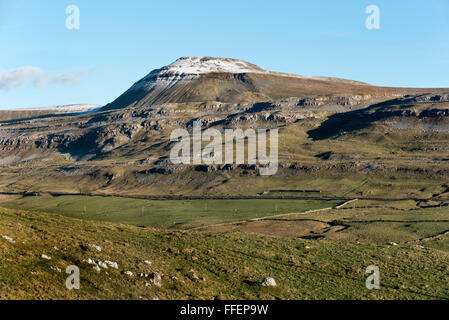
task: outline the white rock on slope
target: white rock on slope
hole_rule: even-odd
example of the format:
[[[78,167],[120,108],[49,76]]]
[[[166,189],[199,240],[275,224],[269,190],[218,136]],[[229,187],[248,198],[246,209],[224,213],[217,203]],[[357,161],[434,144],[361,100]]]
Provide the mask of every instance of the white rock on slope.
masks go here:
[[[9,242],[13,244],[17,243],[16,242],[14,239],[6,235],[3,235],[2,238],[3,238]]]
[[[101,252],[102,248],[100,246],[93,244],[88,244],[89,247],[93,248],[98,251]]]
[[[263,279],[260,284],[261,286],[270,287],[275,287],[277,285],[275,280],[274,279],[270,277],[267,277]]]
[[[158,272],[154,272],[149,276],[151,277],[153,282],[157,287],[161,287],[162,285],[162,280],[161,276]]]
[[[85,262],[91,265],[97,265],[97,263],[93,260],[90,258],[88,258],[82,261]]]
[[[117,262],[107,261],[107,260],[103,262],[106,264],[111,268],[118,269],[118,264]]]

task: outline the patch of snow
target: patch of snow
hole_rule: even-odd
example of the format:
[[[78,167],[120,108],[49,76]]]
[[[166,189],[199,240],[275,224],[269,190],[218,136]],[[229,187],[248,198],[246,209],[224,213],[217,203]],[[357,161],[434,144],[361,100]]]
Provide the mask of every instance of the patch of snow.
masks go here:
[[[153,263],[151,261],[147,260],[145,260],[144,263],[148,265],[151,265]]]
[[[42,107],[35,107],[27,108],[11,109],[14,111],[53,111],[59,113],[91,113],[99,110],[101,107],[100,105],[92,104],[73,104],[69,105],[48,106]]]
[[[48,260],[51,260],[51,257],[47,255],[43,254],[42,253],[41,258]]]
[[[4,235],[1,237],[13,244],[17,243],[16,242],[14,239],[6,235]]]
[[[104,262],[100,261],[98,263],[99,266],[105,269],[108,269],[108,265]]]
[[[142,89],[146,90],[150,90],[155,87],[168,88],[183,80],[188,82],[196,79],[202,74],[217,72],[224,73],[265,73],[265,71],[256,66],[242,60],[231,59],[227,58],[205,57],[199,56],[201,57],[181,57],[173,63],[160,69],[153,70],[145,77],[133,85],[128,91],[134,91]]]
[[[100,271],[101,273],[101,268],[97,265],[96,265],[92,268],[95,270],[99,273]]]
[[[133,273],[129,271],[127,271],[123,273],[131,277],[133,276]]]
[[[262,69],[245,61],[241,60],[226,58],[208,57],[198,56],[196,57],[181,57],[173,63],[166,67],[165,71],[180,74],[188,74],[221,73],[258,73],[265,72]]]

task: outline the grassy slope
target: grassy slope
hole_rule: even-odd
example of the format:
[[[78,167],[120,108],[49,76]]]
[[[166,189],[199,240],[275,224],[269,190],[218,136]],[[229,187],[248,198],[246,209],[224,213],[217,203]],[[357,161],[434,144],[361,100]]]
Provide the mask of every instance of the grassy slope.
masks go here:
[[[207,299],[221,298],[236,299],[372,299],[429,299],[449,297],[447,266],[449,262],[449,254],[443,251],[412,246],[399,246],[395,247],[297,240],[237,233],[229,234],[216,234],[193,232],[165,232],[124,225],[81,220],[42,213],[30,213],[16,210],[0,209],[0,235],[12,236],[17,241],[14,245],[0,237],[0,299],[46,299],[50,298],[81,299],[186,299],[190,298]],[[81,267],[81,291],[68,291],[64,286],[66,274],[51,269],[56,266],[62,270],[73,263]],[[372,263],[381,268],[381,291],[368,291],[365,287],[365,268]],[[140,282],[146,278],[132,277],[122,274],[126,269],[135,273],[157,271],[162,273],[163,286],[159,289],[153,285],[146,287]],[[117,261],[120,269],[98,273],[90,266],[80,261],[87,258]],[[277,288],[263,288],[253,284],[266,276],[273,276],[279,284]],[[206,281],[192,280],[188,275],[191,268]],[[91,243],[100,245],[103,251],[97,252],[87,246]],[[41,253],[51,256],[53,260],[42,260]],[[151,267],[142,262],[148,259],[154,261]]]
[[[9,208],[16,208],[61,214],[66,216],[91,220],[125,223],[140,226],[149,226],[166,229],[168,228],[185,229],[208,225],[242,220],[292,212],[300,212],[334,206],[342,201],[318,201],[284,200],[200,200],[185,201],[171,200],[158,201],[111,197],[59,196],[61,197],[42,196],[40,197],[26,197],[1,204]]]

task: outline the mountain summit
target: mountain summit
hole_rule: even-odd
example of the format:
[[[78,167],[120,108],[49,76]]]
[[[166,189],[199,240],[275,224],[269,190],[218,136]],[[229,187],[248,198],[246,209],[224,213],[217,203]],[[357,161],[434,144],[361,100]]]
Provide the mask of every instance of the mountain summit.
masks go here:
[[[266,71],[257,66],[242,60],[229,58],[207,57],[203,57],[182,57],[178,59],[173,63],[161,69],[162,71],[178,74],[192,74],[215,73],[264,73]]]
[[[234,103],[249,102],[263,102],[278,99],[319,95],[338,94],[364,95],[381,96],[410,93],[415,92],[406,89],[378,87],[355,81],[328,77],[305,76],[268,71],[246,61],[228,58],[208,57],[181,57],[170,65],[154,70],[133,85],[113,102],[105,106],[104,109],[120,109],[130,107],[143,107],[157,104],[172,103],[187,103],[211,101]]]
[[[138,93],[142,90],[147,93],[153,93],[149,96],[156,99],[152,102],[159,102],[158,100],[162,98],[163,102],[178,102],[176,98],[172,101],[166,101],[168,99],[156,96],[166,90],[174,91],[178,88],[180,84],[192,84],[193,81],[201,78],[201,75],[212,74],[233,74],[256,73],[268,73],[257,66],[242,60],[228,58],[206,57],[181,57],[171,64],[162,68],[153,70],[145,77],[133,85],[125,94],[130,93]],[[191,102],[189,101],[181,101],[184,102]]]

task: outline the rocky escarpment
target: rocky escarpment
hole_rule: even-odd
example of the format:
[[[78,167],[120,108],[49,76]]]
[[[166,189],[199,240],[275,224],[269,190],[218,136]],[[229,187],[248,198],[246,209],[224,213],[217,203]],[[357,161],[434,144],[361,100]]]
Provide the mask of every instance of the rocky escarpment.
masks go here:
[[[192,128],[194,121],[200,120],[203,127],[232,128],[240,126],[251,127],[256,123],[260,126],[276,127],[309,118],[318,117],[315,111],[330,110],[343,112],[355,108],[362,108],[372,97],[368,95],[364,96],[356,95],[328,95],[321,96],[290,98],[258,103],[232,103],[212,102],[179,104],[173,103],[99,112],[74,116],[51,115],[28,119],[17,120],[0,123],[0,144],[1,158],[12,157],[16,161],[27,158],[31,155],[60,153],[68,154],[75,160],[87,160],[110,152],[126,145],[136,139],[148,139],[167,130],[175,128]]]
[[[322,123],[319,128],[309,131],[311,137],[318,140],[336,136],[344,132],[346,133],[366,128],[376,123],[382,123],[393,127],[397,129],[417,129],[435,131],[449,131],[449,93],[443,93],[441,94],[426,94],[413,96],[409,95],[402,97],[375,104],[363,109],[333,115],[327,120]]]
[[[375,121],[388,120],[390,124],[400,127],[399,119],[407,118],[426,119],[439,119],[444,122],[449,114],[449,94],[409,96],[401,97],[367,106],[377,100],[370,95],[332,95],[290,98],[256,103],[234,103],[213,102],[180,104],[174,103],[127,109],[106,111],[76,116],[51,116],[11,121],[0,123],[0,150],[2,159],[9,158],[8,163],[25,159],[38,154],[52,154],[56,152],[68,154],[75,160],[88,160],[126,146],[136,140],[146,141],[153,136],[174,128],[192,128],[194,121],[201,121],[203,128],[214,127],[220,129],[242,127],[277,127],[290,124],[304,119],[319,118],[331,112],[336,113],[321,125],[315,132],[349,131],[364,127]]]
[[[423,119],[445,119],[449,114],[448,95],[425,95],[401,97],[364,108],[373,98],[369,95],[328,95],[320,96],[291,98],[259,103],[233,103],[167,104],[97,113],[73,117],[43,117],[27,120],[0,123],[0,147],[2,158],[8,157],[16,161],[27,158],[34,154],[59,152],[71,155],[74,160],[84,160],[105,154],[126,145],[137,137],[141,139],[171,128],[191,128],[194,121],[201,120],[203,127],[231,128],[243,126],[250,127],[256,123],[260,126],[274,127],[321,116],[314,111],[339,111],[327,121],[317,130],[330,129],[329,123],[333,122],[338,129],[348,131],[381,119],[392,121],[401,117]],[[397,119],[394,125],[399,126]]]

